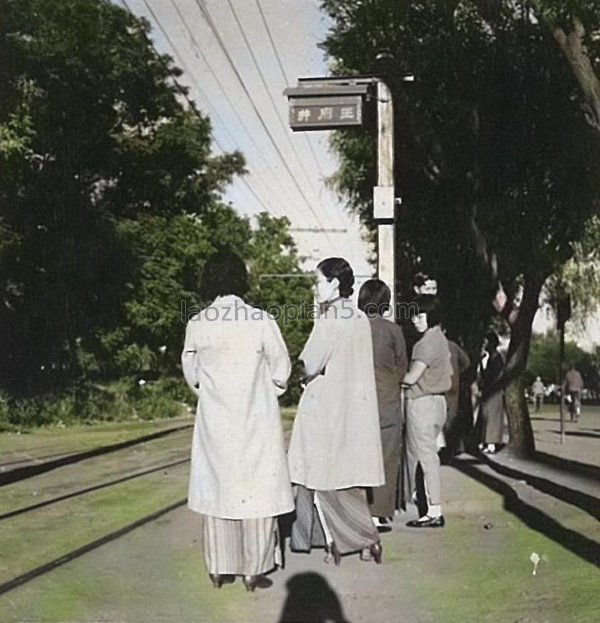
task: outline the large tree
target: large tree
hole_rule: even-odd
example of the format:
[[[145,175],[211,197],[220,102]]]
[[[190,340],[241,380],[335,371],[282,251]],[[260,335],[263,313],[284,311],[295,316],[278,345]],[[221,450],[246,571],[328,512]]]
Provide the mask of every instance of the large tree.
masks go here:
[[[404,198],[398,229],[400,268],[404,286],[414,268],[419,265],[438,276],[441,295],[449,312],[449,332],[462,339],[475,357],[479,351],[482,335],[496,312],[491,302],[502,285],[496,306],[510,335],[506,373],[501,382],[507,389],[511,443],[516,451],[531,452],[533,439],[523,392],[524,377],[533,321],[543,283],[570,259],[590,217],[598,212],[600,143],[579,83],[549,28],[534,13],[529,2],[514,0],[483,1],[323,0],[323,6],[332,19],[332,26],[324,45],[338,75],[372,73],[374,57],[381,48],[389,48],[397,60],[387,75],[396,106],[397,184]],[[369,129],[336,133],[333,143],[342,160],[336,180],[340,189],[348,195],[352,206],[367,220],[371,205],[371,189],[376,179],[373,132]],[[586,8],[578,14],[591,34],[600,29],[600,5],[574,0],[567,5]],[[600,53],[600,40],[591,36],[585,39],[591,68],[595,69]],[[409,87],[393,78],[409,70],[416,75],[415,84]]]
[[[2,330],[0,373],[2,387],[16,394],[32,395],[61,385],[81,373],[81,349],[114,331],[131,315],[138,317],[133,326],[146,328],[145,339],[152,348],[160,343],[161,314],[154,314],[153,306],[171,304],[176,315],[178,302],[165,300],[179,291],[172,281],[181,278],[176,260],[197,250],[202,233],[194,232],[195,219],[205,219],[203,234],[213,241],[219,237],[210,223],[217,219],[219,193],[235,174],[244,172],[241,154],[212,155],[210,120],[183,102],[173,81],[179,74],[169,57],[157,55],[148,37],[149,25],[105,0],[0,0],[0,323]],[[136,307],[137,293],[152,282],[156,287],[140,307]],[[157,274],[165,278],[157,287]]]

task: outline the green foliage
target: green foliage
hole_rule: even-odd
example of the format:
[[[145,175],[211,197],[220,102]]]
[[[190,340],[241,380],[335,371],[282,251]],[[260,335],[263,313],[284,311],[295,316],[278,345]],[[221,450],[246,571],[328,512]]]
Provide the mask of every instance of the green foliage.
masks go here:
[[[476,1],[322,0],[333,24],[323,46],[337,75],[373,74],[376,52],[387,47],[397,59],[388,64],[385,78],[392,92],[395,110],[396,186],[404,200],[398,226],[399,290],[407,296],[413,273],[418,269],[437,276],[449,335],[462,341],[473,356],[478,352],[485,331],[496,312],[491,303],[502,283],[509,303],[502,307],[511,327],[511,339],[503,385],[515,384],[516,392],[526,365],[533,320],[543,282],[574,256],[576,243],[584,237],[587,222],[599,212],[600,122],[600,83],[593,70],[600,55],[600,3],[581,0],[561,4],[520,0]],[[336,183],[367,224],[375,178],[372,128],[337,133],[333,145],[342,160]],[[509,408],[510,437],[524,452],[531,449],[533,438],[525,410],[515,402],[515,409]],[[548,28],[546,17],[569,23],[567,42],[555,27]],[[396,79],[409,71],[416,76],[412,85]],[[520,298],[519,314],[511,314],[512,300]],[[546,13],[533,10],[543,4],[551,10]]]
[[[233,247],[252,267],[254,301],[262,306],[286,303],[306,295],[297,287],[259,280],[260,273],[299,272],[297,254],[287,230],[288,223],[261,214],[256,228],[221,201],[221,193],[234,176],[245,173],[241,154],[212,154],[210,119],[193,108],[184,108],[173,80],[181,73],[167,56],[159,56],[149,42],[149,24],[105,0],[0,0],[0,253],[0,323],[3,332],[0,387],[7,399],[1,408],[3,422],[29,425],[68,420],[170,416],[180,408],[162,385],[176,378],[189,399],[178,365],[188,309],[209,303],[198,298],[198,278],[207,257],[219,246]],[[294,353],[305,336],[298,324],[281,327]],[[149,382],[142,387],[135,383],[142,378]]]
[[[397,183],[404,200],[399,233],[403,252],[409,252],[401,266],[405,285],[417,264],[439,277],[442,296],[451,312],[452,333],[465,337],[487,325],[493,312],[489,304],[497,278],[515,292],[518,280],[538,282],[559,267],[573,254],[573,244],[582,237],[587,218],[598,211],[600,143],[581,113],[579,90],[558,48],[524,2],[501,1],[496,3],[372,0],[366,3],[326,0],[322,3],[334,22],[323,47],[331,57],[336,74],[346,75],[370,73],[377,50],[389,47],[397,59],[389,77],[396,109]],[[365,221],[371,210],[371,190],[376,178],[372,129],[336,133],[333,144],[343,161],[336,182]],[[600,27],[600,6],[586,13],[590,31]],[[413,85],[396,81],[394,77],[410,70],[417,77]],[[590,54],[600,55],[600,42],[589,40]]]
[[[170,78],[179,74],[168,57],[159,57],[148,40],[148,24],[104,0],[2,1],[0,77],[3,87],[0,103],[0,162],[0,215],[0,321],[7,336],[0,365],[1,385],[16,395],[31,396],[66,387],[83,374],[128,371],[135,365],[145,368],[165,341],[173,353],[179,303],[190,289],[189,269],[209,253],[219,212],[231,212],[218,204],[219,194],[231,177],[244,171],[240,154],[213,156],[210,150],[211,131],[208,119],[194,110],[184,110]],[[115,345],[114,364],[107,362],[99,345],[107,341]],[[206,215],[206,224],[202,229],[195,223]],[[114,334],[124,337],[120,345]]]
[[[275,218],[263,212],[257,216],[257,227],[254,231],[251,239],[249,261],[251,277],[251,290],[248,297],[252,303],[270,312],[278,322],[293,363],[293,370],[286,393],[281,397],[282,405],[296,405],[301,393],[300,381],[304,373],[297,359],[312,328],[312,321],[308,311],[313,302],[311,275],[304,274],[299,267],[300,261],[296,246],[288,230],[289,222],[287,218]],[[273,275],[286,275],[281,277]]]
[[[559,372],[559,337],[556,332],[550,331],[543,335],[534,335],[531,342],[527,371],[527,381],[530,385],[537,375],[546,384],[552,383],[561,385],[562,381]],[[563,369],[568,369],[573,366],[580,371],[584,379],[585,387],[598,390],[600,378],[600,347],[597,347],[595,354],[582,350],[574,341],[566,340],[565,345],[564,364]]]
[[[546,284],[549,296],[549,301],[556,309],[556,301],[560,295],[570,297],[574,321],[583,327],[588,316],[597,311],[600,300],[600,220],[599,216],[594,216],[587,223],[582,239],[573,244],[573,256],[559,270],[556,274],[552,275]]]
[[[65,426],[79,422],[84,422],[167,419],[183,415],[186,409],[185,400],[189,398],[185,386],[179,378],[163,378],[153,382],[146,382],[142,385],[134,378],[124,378],[105,385],[86,383],[73,386],[70,391],[57,392],[39,395],[33,398],[17,399],[6,396],[0,401],[0,430],[19,430],[42,426]]]

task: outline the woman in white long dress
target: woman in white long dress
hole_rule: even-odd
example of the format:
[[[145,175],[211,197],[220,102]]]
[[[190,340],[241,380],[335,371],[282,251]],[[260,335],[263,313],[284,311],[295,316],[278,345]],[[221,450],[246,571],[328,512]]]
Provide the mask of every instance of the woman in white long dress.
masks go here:
[[[208,259],[202,279],[203,298],[215,301],[188,322],[182,358],[182,366],[186,381],[199,398],[193,437],[188,507],[202,516],[204,558],[212,583],[218,588],[241,575],[248,590],[269,587],[273,582],[263,574],[275,567],[278,552],[277,516],[289,512],[294,508],[277,397],[285,390],[291,368],[288,353],[277,325],[268,314],[245,303],[242,298],[248,289],[247,270],[241,259],[231,252],[219,252]]]
[[[328,258],[319,264],[316,271],[316,299],[325,309],[315,321],[313,330],[300,356],[305,366],[307,385],[301,398],[293,428],[288,457],[292,482],[297,484],[296,519],[292,527],[292,550],[307,551],[313,546],[325,546],[337,565],[341,554],[369,549],[376,562],[381,562],[382,552],[378,533],[372,521],[365,488],[384,484],[384,476],[370,327],[368,319],[350,301],[354,279],[351,267],[343,258]]]

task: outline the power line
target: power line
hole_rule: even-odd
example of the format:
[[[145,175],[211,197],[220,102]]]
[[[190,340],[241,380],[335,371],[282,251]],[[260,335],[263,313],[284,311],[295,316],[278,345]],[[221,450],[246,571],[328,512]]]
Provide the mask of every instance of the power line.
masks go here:
[[[244,130],[250,141],[254,147],[258,156],[262,159],[274,179],[278,181],[281,191],[286,193],[279,179],[265,158],[251,133],[237,111],[226,90],[222,84],[217,74],[213,69],[211,64],[199,45],[193,32],[189,27],[184,17],[175,2],[171,0],[171,3],[184,27],[190,36],[192,44],[195,49],[200,55],[205,64],[227,101],[240,125]],[[209,105],[215,112],[215,116],[229,135],[233,144],[237,143],[215,107],[211,105],[210,100],[207,95],[203,92],[195,75],[188,67],[186,70],[195,83],[198,90],[202,94]],[[153,12],[154,19],[157,21],[157,24],[169,41],[172,48],[176,49],[175,45],[169,38],[160,20]],[[269,184],[264,181],[261,175],[261,181],[265,187],[272,195],[274,200],[278,201]],[[147,6],[146,0],[144,1]]]
[[[269,40],[282,76],[284,83],[290,84],[290,79],[286,72],[269,25],[259,0],[255,0],[256,4]],[[310,150],[322,180],[325,181],[325,176],[319,161],[316,155],[312,142],[310,141],[308,133],[302,132],[304,137]]]
[[[211,102],[200,86],[194,74],[184,60],[173,40],[169,35],[160,18],[146,0],[142,0],[149,14],[157,26],[178,60],[194,84],[196,89],[206,101],[209,107],[214,110],[216,118],[235,144],[235,139]],[[252,141],[259,155],[263,155],[253,139],[252,135],[239,115],[227,92],[218,78],[209,61],[203,53],[193,33],[190,29],[178,6],[171,0],[173,6],[186,29],[190,35],[194,46],[201,56],[209,70],[215,79],[241,125]],[[264,127],[264,120],[258,112],[256,106],[224,45],[223,41],[210,14],[201,10],[204,8],[195,1],[216,38],[249,100]],[[238,178],[260,205],[268,212],[274,212],[267,207],[252,183],[240,175]],[[169,76],[178,91],[195,113],[200,116],[195,104],[188,96],[187,89],[181,86],[174,77]],[[297,181],[279,150],[278,154],[304,198],[309,209],[319,224],[323,225],[300,188]],[[334,246],[331,238],[327,235],[328,229],[322,226],[312,230],[326,233],[329,243]],[[213,136],[213,140],[222,153],[227,153],[226,149],[220,144],[217,138]],[[126,0],[119,0],[126,7],[130,14],[135,15]],[[173,70],[166,63],[163,57],[157,52],[159,58],[169,72]],[[261,180],[269,192],[273,192],[270,185]],[[154,47],[153,43],[144,31],[149,44]],[[267,132],[272,143],[274,137]],[[275,176],[279,183],[279,177]]]
[[[286,138],[305,177],[312,189],[318,202],[319,200],[318,194],[311,179],[307,172],[303,162],[297,150],[295,145],[291,139],[289,129],[281,117],[281,113],[275,102],[272,94],[245,31],[231,0],[227,0],[228,5],[246,46],[247,47],[264,89],[270,101],[284,135]]]
[[[145,0],[143,0],[145,5],[157,24],[168,43],[188,74],[193,80],[193,75],[179,54],[176,47],[165,30],[152,9]],[[200,114],[193,101],[189,99],[186,89],[170,74],[170,78],[181,96],[184,97],[190,108],[200,118]],[[272,212],[259,196],[246,179],[240,174],[239,179],[262,207],[268,212]],[[171,69],[167,64],[162,55],[156,51],[152,42],[145,31],[143,31],[145,37],[148,43],[155,51],[163,67],[171,74]],[[214,135],[212,138],[217,146],[224,155],[228,151],[219,143]],[[122,4],[131,15],[135,16],[126,0],[121,0]],[[198,85],[198,91],[202,92]]]
[[[258,119],[290,177],[311,212],[319,225],[323,225],[318,215],[315,211],[282,153],[249,91],[232,58],[203,0],[195,0],[195,2],[209,26],[227,59],[236,77],[251,105]],[[333,241],[328,237],[330,244],[334,246]]]

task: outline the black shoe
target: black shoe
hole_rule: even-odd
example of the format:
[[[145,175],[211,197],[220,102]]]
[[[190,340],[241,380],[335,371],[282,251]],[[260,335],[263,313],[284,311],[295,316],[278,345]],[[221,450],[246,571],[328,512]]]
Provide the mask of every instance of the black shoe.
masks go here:
[[[252,592],[257,588],[267,589],[273,585],[273,581],[268,578],[263,574],[258,574],[260,575],[246,576],[243,577],[243,582],[245,586],[247,591]]]
[[[430,517],[426,515],[426,519],[412,520],[406,523],[407,527],[416,528],[440,528],[445,526],[445,520],[443,515],[436,517]]]
[[[372,544],[369,548],[372,559],[374,560],[376,564],[381,564],[383,551],[382,550],[382,546],[380,542]]]
[[[232,584],[235,580],[235,575],[231,574],[209,574],[209,577],[212,583],[215,588],[221,588],[225,584]]]

